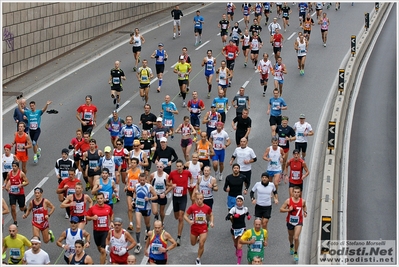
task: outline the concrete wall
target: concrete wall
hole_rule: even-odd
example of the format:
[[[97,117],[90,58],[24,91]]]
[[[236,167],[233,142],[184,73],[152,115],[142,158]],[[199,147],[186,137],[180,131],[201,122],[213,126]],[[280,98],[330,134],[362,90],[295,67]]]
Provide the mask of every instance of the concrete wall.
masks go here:
[[[159,11],[173,6],[177,3],[148,3],[144,2],[128,3],[60,3],[35,3],[2,3],[3,26],[2,30],[3,50],[3,83],[16,78],[25,72],[47,62],[80,45],[100,35]]]

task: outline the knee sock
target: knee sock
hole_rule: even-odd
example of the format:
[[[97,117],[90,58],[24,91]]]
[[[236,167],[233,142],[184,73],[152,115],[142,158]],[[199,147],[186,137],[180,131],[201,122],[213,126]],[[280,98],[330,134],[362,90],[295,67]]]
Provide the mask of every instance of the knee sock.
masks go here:
[[[267,89],[267,85],[266,86],[265,84],[263,89],[265,93]]]
[[[237,254],[236,252],[237,258],[237,264],[241,264],[242,256],[242,249],[237,249]]]
[[[254,64],[256,67],[257,63],[257,60],[254,60]]]
[[[211,92],[212,86],[212,84],[209,84],[208,87],[208,92]]]
[[[183,101],[184,100],[186,99],[186,94],[188,93],[181,93]]]
[[[137,243],[140,243],[140,232],[136,232],[136,239]]]
[[[159,79],[159,83],[158,84],[160,88],[162,85],[162,79]]]

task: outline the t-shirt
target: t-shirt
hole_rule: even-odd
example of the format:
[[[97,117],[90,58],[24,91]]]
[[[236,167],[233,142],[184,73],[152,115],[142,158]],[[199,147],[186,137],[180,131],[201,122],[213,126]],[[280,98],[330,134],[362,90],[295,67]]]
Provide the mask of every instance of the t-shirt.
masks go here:
[[[62,180],[58,187],[58,189],[62,189],[66,184],[68,187],[68,188],[64,193],[63,192],[64,196],[69,196],[67,195],[74,194],[75,192],[75,187],[78,182],[80,182],[80,180],[76,178],[72,180],[69,178],[65,178],[67,179]]]
[[[42,110],[37,110],[33,111],[29,109],[27,110],[25,110],[25,115],[28,119],[28,123],[27,128],[28,126],[30,130],[35,130],[39,128],[40,128],[41,121],[41,117],[43,113]]]
[[[240,116],[236,116],[233,120],[234,123],[237,123],[237,133],[246,133],[249,127],[250,128],[251,128],[251,124],[252,122],[250,118],[251,117],[243,118],[241,114]]]
[[[260,180],[259,182],[255,183],[251,191],[255,193],[256,191],[257,195],[256,200],[256,204],[262,206],[270,206],[272,205],[271,198],[271,193],[276,191],[276,188],[273,182],[269,182],[267,186],[264,186]]]
[[[237,147],[233,153],[233,156],[236,157],[237,162],[240,166],[240,171],[247,171],[251,170],[251,164],[245,164],[244,161],[245,160],[255,159],[256,157],[255,153],[254,153],[253,149],[247,146],[246,148]]]
[[[270,115],[273,116],[281,116],[282,111],[281,108],[282,107],[286,107],[286,104],[283,98],[279,97],[277,98],[271,97],[269,101],[270,107]]]
[[[77,110],[77,112],[82,114],[82,120],[88,122],[88,125],[93,125],[94,114],[98,111],[96,106],[92,104],[90,105],[82,104]]]
[[[205,19],[201,16],[195,16],[194,19],[194,27],[197,29],[202,29],[202,24],[204,20]]]
[[[109,217],[113,215],[113,211],[112,209],[109,205],[105,204],[102,207],[97,204],[91,207],[87,212],[87,216],[92,216],[97,215],[98,219],[97,220],[93,220],[93,230],[96,231],[109,231],[109,223],[110,225]]]
[[[157,117],[152,113],[147,114],[143,113],[140,117],[140,120],[142,124],[142,129],[145,130],[151,130],[153,128],[153,124],[147,124],[148,121],[155,122],[156,122]]]
[[[233,103],[235,102],[237,106],[236,111],[236,113],[242,113],[242,110],[247,107],[247,101],[249,100],[249,96],[243,95],[245,96],[240,95],[236,95],[233,99]]]
[[[46,265],[50,263],[50,259],[48,253],[41,249],[39,252],[39,253],[34,254],[32,251],[32,249],[30,249],[26,251],[24,255],[24,261],[26,261],[26,264],[29,265]]]
[[[111,79],[111,88],[114,89],[118,88],[122,88],[122,77],[125,76],[125,75],[123,71],[124,70],[118,69],[113,68],[112,70],[111,68],[110,74],[112,78]]]
[[[208,205],[204,204],[200,207],[195,202],[194,204],[190,206],[187,210],[187,214],[192,215],[194,223],[191,227],[200,230],[206,230],[208,226],[207,225],[207,215],[210,215],[212,212],[212,210]]]
[[[231,175],[226,176],[224,187],[223,188],[225,192],[228,186],[230,189],[229,193],[228,191],[228,196],[235,197],[242,194],[244,181],[246,183],[249,188],[250,182],[247,177],[241,174],[237,175],[239,176],[234,176],[233,174],[229,174]]]
[[[9,256],[10,256],[8,261],[11,265],[12,264],[12,260],[16,260],[18,264],[18,260],[22,260],[23,257],[25,252],[25,247],[31,247],[31,242],[24,236],[20,234],[17,234],[16,238],[12,239],[10,235],[6,236],[3,241],[3,247],[9,249]]]
[[[173,184],[176,184],[176,186],[173,190],[173,196],[178,197],[180,197],[186,195],[187,193],[188,184],[189,178],[193,178],[191,172],[187,170],[183,170],[181,174],[176,170],[170,172],[168,179],[168,181],[172,181]]]

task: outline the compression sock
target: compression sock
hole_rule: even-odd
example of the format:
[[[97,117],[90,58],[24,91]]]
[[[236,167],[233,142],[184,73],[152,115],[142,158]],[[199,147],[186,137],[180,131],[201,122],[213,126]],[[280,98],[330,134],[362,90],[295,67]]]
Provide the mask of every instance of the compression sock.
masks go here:
[[[158,86],[161,87],[162,85],[162,79],[159,79]]]
[[[237,249],[237,254],[236,252],[237,258],[237,264],[241,264],[242,256],[242,249]]]
[[[136,232],[136,239],[137,243],[140,243],[140,232]]]
[[[208,92],[211,92],[212,86],[212,84],[209,84],[208,87]]]
[[[186,99],[186,94],[188,93],[181,93],[183,101],[184,100]]]
[[[267,85],[266,86],[265,84],[263,89],[265,93],[267,89]]]
[[[254,60],[254,64],[256,67],[257,63],[257,60]]]

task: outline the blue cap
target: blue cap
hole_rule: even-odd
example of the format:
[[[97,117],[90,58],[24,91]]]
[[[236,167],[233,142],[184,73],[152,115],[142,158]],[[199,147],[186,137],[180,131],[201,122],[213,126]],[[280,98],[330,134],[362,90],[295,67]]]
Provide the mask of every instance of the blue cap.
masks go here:
[[[70,220],[70,222],[73,222],[78,223],[79,222],[79,218],[76,216],[72,216]]]

